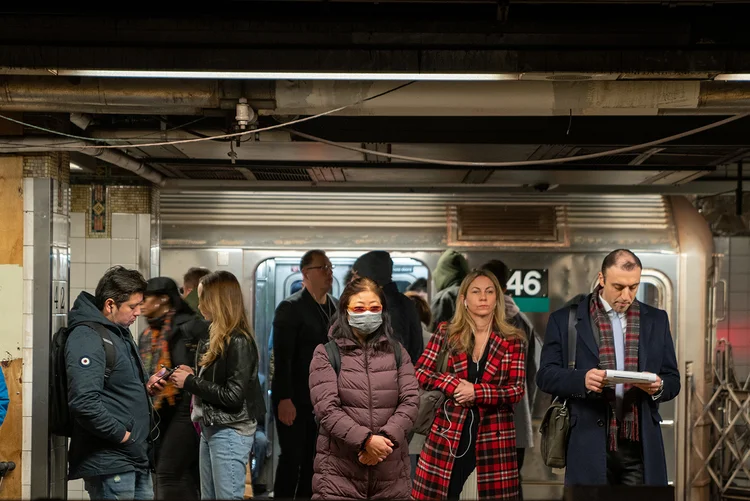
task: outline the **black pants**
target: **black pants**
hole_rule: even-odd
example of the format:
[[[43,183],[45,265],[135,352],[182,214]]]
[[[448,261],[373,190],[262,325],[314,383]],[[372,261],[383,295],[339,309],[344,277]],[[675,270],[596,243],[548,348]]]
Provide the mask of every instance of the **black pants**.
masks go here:
[[[156,458],[155,499],[196,500],[200,499],[199,474],[198,464],[199,456],[199,437],[190,419],[189,403],[181,401],[176,407],[164,406],[159,411],[159,437],[156,443]]]
[[[517,448],[517,461],[519,476],[519,484],[523,483],[522,482],[521,471],[524,463],[525,453],[525,448]],[[519,488],[519,497],[520,501],[523,501],[523,494],[522,485]]]
[[[315,454],[317,435],[317,428],[311,408],[296,408],[296,418],[291,427],[284,425],[278,418],[278,408],[275,403],[274,408],[275,420],[279,443],[280,451],[274,486],[274,499],[309,499],[312,495],[313,462]]]
[[[609,485],[615,485],[636,486],[643,485],[643,460],[641,443],[620,438],[618,441],[617,451],[607,451],[607,480]]]

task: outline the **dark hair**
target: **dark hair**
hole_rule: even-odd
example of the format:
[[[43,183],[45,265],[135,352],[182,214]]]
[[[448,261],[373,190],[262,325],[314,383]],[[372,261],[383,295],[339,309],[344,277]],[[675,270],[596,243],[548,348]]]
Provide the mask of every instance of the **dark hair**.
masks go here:
[[[115,266],[108,269],[99,281],[95,291],[95,305],[99,310],[103,310],[105,302],[109,299],[112,299],[118,307],[125,302],[129,300],[132,295],[138,293],[144,293],[147,287],[147,284],[143,276],[136,270],[130,270],[120,266]]]
[[[428,326],[431,324],[432,318],[430,308],[425,299],[420,295],[418,291],[411,290],[413,291],[406,291],[405,296],[409,298],[415,304],[420,320],[420,322]]]
[[[352,281],[353,273],[354,275],[354,271],[351,267],[346,273],[344,277],[344,283],[345,285]]]
[[[300,261],[300,269],[304,269],[312,264],[316,256],[326,256],[325,251],[319,249],[315,249],[306,252],[302,257]]]
[[[340,296],[336,319],[332,327],[332,332],[331,336],[334,338],[343,338],[357,340],[356,336],[353,332],[348,322],[348,306],[350,301],[353,296],[366,291],[373,291],[378,297],[382,305],[382,323],[380,327],[368,337],[368,343],[377,341],[384,333],[389,339],[393,339],[393,334],[385,296],[381,286],[380,288],[374,280],[362,277],[354,280],[346,285]]]
[[[497,259],[493,259],[481,266],[481,269],[487,271],[491,272],[497,279],[503,291],[507,290],[507,283],[510,278],[510,271],[506,264],[502,261]]]
[[[406,291],[428,292],[428,284],[426,278],[419,278],[407,287]]]
[[[186,273],[183,278],[183,286],[189,288],[196,288],[202,278],[210,273],[209,269],[198,267],[191,267]]]
[[[608,254],[603,261],[601,270],[602,274],[606,276],[606,270],[614,266],[616,266],[625,271],[631,271],[637,268],[642,269],[642,265],[640,259],[631,251],[627,249],[617,249]]]

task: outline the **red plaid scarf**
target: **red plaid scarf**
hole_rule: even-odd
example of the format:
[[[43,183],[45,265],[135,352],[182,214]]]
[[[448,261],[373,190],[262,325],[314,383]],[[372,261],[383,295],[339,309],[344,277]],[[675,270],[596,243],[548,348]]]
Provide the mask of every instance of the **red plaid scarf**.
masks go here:
[[[618,422],[616,410],[616,398],[613,385],[605,392],[605,396],[609,402],[611,410],[608,426],[608,434],[609,450],[617,451],[617,432],[619,427],[620,437],[633,441],[639,441],[638,402],[629,391],[633,386],[625,383],[624,387],[622,419]],[[609,314],[605,309],[600,297],[601,286],[597,286],[592,296],[589,310],[595,335],[598,334],[599,344],[600,369],[609,370],[616,370],[616,362],[613,333]],[[624,367],[625,371],[638,371],[638,352],[640,328],[640,311],[638,302],[634,301],[626,312],[626,323],[624,352],[625,356]]]

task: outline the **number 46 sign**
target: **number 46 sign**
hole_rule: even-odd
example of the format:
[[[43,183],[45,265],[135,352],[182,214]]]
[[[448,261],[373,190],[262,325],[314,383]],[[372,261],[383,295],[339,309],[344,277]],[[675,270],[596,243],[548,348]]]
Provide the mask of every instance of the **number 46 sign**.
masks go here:
[[[545,269],[516,269],[511,271],[510,277],[506,285],[508,294],[513,297],[518,307],[525,312],[549,312],[548,284],[548,271]]]

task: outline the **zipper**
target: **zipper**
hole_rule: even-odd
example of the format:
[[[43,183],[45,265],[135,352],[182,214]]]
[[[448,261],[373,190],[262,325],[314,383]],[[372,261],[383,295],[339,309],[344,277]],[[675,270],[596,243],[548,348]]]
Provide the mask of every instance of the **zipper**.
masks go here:
[[[370,420],[370,426],[371,432],[374,428],[373,415],[372,406],[373,408],[372,389],[369,371],[368,351],[367,346],[363,347],[365,362],[365,368],[367,379],[368,385],[368,389],[369,405],[368,405]],[[371,468],[367,467],[367,498],[369,499],[371,496]]]
[[[141,379],[142,381],[146,375],[146,383],[144,383],[144,391],[149,411],[150,422],[148,426],[147,441],[150,441],[154,430],[158,427],[154,414],[158,414],[153,405],[153,401],[145,389],[149,376],[141,359],[140,354],[133,338],[128,334],[125,342],[134,350],[136,355],[135,359],[138,361],[138,365],[140,369]],[[131,439],[132,438],[132,431],[131,434]]]

